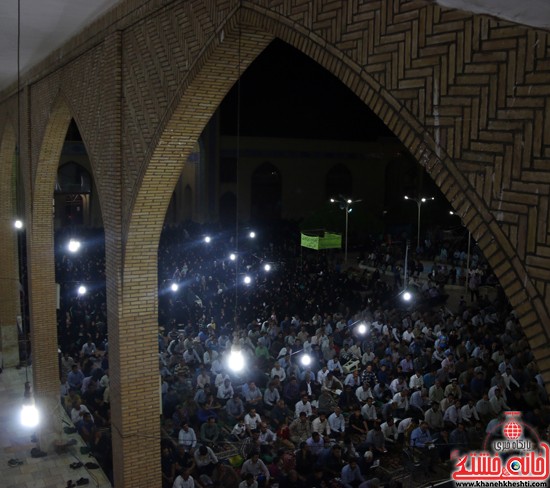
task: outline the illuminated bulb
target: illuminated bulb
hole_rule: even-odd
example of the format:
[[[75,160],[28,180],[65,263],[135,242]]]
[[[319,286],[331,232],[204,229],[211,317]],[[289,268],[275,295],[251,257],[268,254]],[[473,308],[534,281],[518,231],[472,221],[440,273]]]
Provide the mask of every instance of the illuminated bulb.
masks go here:
[[[308,366],[310,365],[312,361],[310,355],[306,354],[304,354],[301,359],[301,361],[302,365],[307,367]]]
[[[256,233],[253,231],[252,230],[249,234],[249,237],[253,239],[256,237]]]
[[[21,412],[21,418],[20,416],[21,424],[25,427],[33,428],[37,426],[39,422],[39,413],[37,409],[34,405],[23,405]]]
[[[21,229],[23,226],[23,222],[20,220],[15,220],[14,225],[15,228],[17,229]]]
[[[367,328],[365,324],[364,323],[360,323],[357,329],[357,330],[359,334],[365,334],[367,332]]]
[[[244,283],[248,285],[249,284],[250,284],[252,280],[250,276],[245,276],[243,282],[244,280]]]
[[[412,298],[412,294],[409,292],[405,292],[403,295],[403,300],[406,301],[410,301]]]
[[[270,264],[266,264],[264,265],[264,269],[267,273],[268,272],[272,269]]]
[[[78,287],[78,294],[81,295],[81,296],[86,294],[87,290],[87,288],[83,285],[82,285]]]
[[[229,356],[228,361],[228,365],[229,369],[236,372],[241,371],[244,367],[244,358],[241,351],[239,350],[232,350]]]
[[[229,257],[231,261],[235,261],[236,259],[236,255],[235,253],[231,253]]]
[[[205,244],[206,243],[210,243],[211,242],[211,238],[210,236],[206,236],[204,239]]]
[[[80,241],[73,239],[71,239],[68,244],[68,250],[73,253],[75,253],[80,249],[81,245]]]
[[[171,288],[172,291],[174,292],[178,291],[179,287],[177,283],[172,283]]]

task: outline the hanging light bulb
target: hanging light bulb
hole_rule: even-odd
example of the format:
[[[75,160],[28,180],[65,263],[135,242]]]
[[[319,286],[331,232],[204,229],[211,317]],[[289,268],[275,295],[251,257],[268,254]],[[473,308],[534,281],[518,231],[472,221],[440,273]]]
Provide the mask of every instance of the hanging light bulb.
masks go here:
[[[228,360],[228,365],[229,369],[235,372],[241,371],[245,367],[245,362],[243,354],[238,346],[232,346],[230,354]]]
[[[303,354],[301,358],[301,364],[306,367],[310,366],[312,362],[312,359],[310,355],[308,354]]]
[[[68,250],[72,253],[76,253],[80,249],[81,245],[80,241],[75,239],[70,239],[70,240],[68,244]]]

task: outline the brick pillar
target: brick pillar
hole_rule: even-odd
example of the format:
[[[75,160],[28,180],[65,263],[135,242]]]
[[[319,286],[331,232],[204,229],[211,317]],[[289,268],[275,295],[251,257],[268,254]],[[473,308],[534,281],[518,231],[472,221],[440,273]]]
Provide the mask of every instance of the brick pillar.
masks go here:
[[[114,483],[116,487],[161,486],[160,454],[160,437],[159,380],[157,330],[157,247],[138,240],[137,248],[132,251],[123,248],[128,238],[123,239],[123,179],[121,167],[122,126],[121,122],[122,80],[121,54],[122,34],[116,31],[106,39],[103,45],[103,67],[101,73],[102,114],[101,153],[97,159],[102,162],[100,196],[105,225],[108,327],[109,341],[110,397],[112,428]]]
[[[57,303],[55,276],[53,214],[52,200],[55,182],[61,153],[68,126],[71,119],[69,108],[61,101],[52,108],[40,147],[35,141],[31,142],[32,116],[35,110],[31,103],[31,89],[27,86],[25,96],[25,122],[22,129],[22,160],[25,164],[21,170],[26,173],[29,186],[27,196],[25,200],[27,227],[27,242],[28,290],[30,314],[29,325],[32,348],[32,387],[36,404],[41,416],[38,432],[40,448],[50,453],[53,443],[62,438],[62,425],[60,411],[60,387],[56,309]],[[36,160],[36,170],[33,177],[31,167]],[[39,151],[38,157],[33,156],[33,149]]]
[[[16,318],[20,313],[19,279],[17,246],[18,235],[13,226],[15,216],[15,183],[14,174],[15,166],[14,162],[15,154],[15,136],[11,127],[6,123],[3,136],[0,142],[0,235],[4,236],[2,251],[0,255],[1,296],[0,303],[0,367],[15,367],[19,362],[18,333]]]
[[[30,303],[30,325],[32,347],[33,387],[36,403],[41,415],[41,421],[39,431],[40,447],[47,452],[51,448],[51,444],[61,437],[61,418],[57,411],[60,407],[59,398],[59,378],[55,280],[53,242],[53,218],[51,214],[51,199],[45,204],[49,204],[50,219],[48,221],[33,219],[31,237],[28,241],[27,251],[29,266],[29,278],[28,283]]]

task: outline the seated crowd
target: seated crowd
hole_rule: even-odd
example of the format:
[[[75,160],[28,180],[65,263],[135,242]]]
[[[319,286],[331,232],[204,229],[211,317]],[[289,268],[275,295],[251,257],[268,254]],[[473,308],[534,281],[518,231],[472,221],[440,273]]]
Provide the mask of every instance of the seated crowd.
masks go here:
[[[275,483],[284,487],[304,486],[311,487],[327,486],[336,480],[345,487],[374,487],[389,481],[379,467],[390,471],[404,459],[416,459],[426,474],[450,459],[450,452],[476,450],[508,409],[522,411],[524,420],[542,433],[550,422],[550,414],[544,385],[518,321],[506,305],[478,301],[470,307],[463,301],[455,314],[444,307],[400,309],[385,299],[393,293],[379,276],[375,280],[365,271],[359,279],[341,271],[328,258],[317,258],[304,264],[299,277],[291,276],[300,268],[290,257],[277,278],[264,278],[256,291],[243,292],[236,321],[228,320],[235,293],[226,287],[230,274],[221,262],[213,269],[200,269],[207,259],[188,259],[169,274],[175,254],[159,252],[162,282],[192,277],[193,297],[165,304],[163,326],[159,328],[159,370],[162,382],[162,432],[161,452],[163,487],[194,487],[255,488]],[[83,334],[61,358],[63,401],[82,437],[95,453],[110,449],[108,347],[106,336],[96,347],[97,336]],[[236,372],[229,368],[229,358],[233,349],[239,348],[246,367]],[[277,249],[283,257],[288,250],[284,245]],[[311,363],[301,361],[307,352]]]

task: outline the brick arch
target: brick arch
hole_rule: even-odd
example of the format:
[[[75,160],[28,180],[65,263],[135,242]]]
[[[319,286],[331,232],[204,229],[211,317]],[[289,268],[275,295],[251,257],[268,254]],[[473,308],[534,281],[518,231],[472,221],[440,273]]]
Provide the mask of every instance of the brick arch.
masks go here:
[[[403,103],[399,83],[400,79],[407,83],[406,66],[399,66],[399,57],[404,55],[397,48],[398,56],[382,56],[383,68],[358,63],[352,49],[340,48],[335,41],[342,35],[337,30],[347,31],[349,19],[334,18],[330,28],[323,30],[325,35],[321,37],[318,32],[306,28],[304,18],[298,26],[295,19],[246,1],[246,12],[243,16],[250,25],[261,25],[265,30],[303,52],[338,78],[366,104],[386,125],[396,136],[436,183],[463,221],[492,267],[512,305],[526,334],[535,357],[545,363],[543,374],[546,383],[550,384],[550,354],[548,350],[550,318],[547,305],[530,277],[523,261],[482,196],[473,185],[471,176],[458,166],[448,152],[448,147],[457,152],[447,133],[442,133],[437,123],[440,116],[436,107],[436,98],[441,97],[436,81],[431,80],[435,100],[427,100],[426,104],[433,107],[434,121],[429,126],[425,115],[415,103]],[[411,2],[411,6],[417,8],[420,13],[419,17],[429,24],[443,15],[440,8]],[[393,35],[380,28],[377,33],[373,25],[377,19],[374,15],[369,27],[374,30],[374,39],[368,41],[375,45],[388,46]],[[397,25],[398,13],[408,17],[412,9],[399,12],[395,5],[393,13],[389,13],[389,6],[392,2],[388,0],[377,11],[387,15],[386,21],[389,25],[392,19]],[[450,11],[449,16],[453,21],[457,18],[472,21],[470,14]],[[422,34],[416,31],[418,38],[408,42],[404,33],[405,49],[411,44],[421,45]],[[488,20],[478,18],[472,19],[483,26]],[[452,63],[442,56],[444,65]],[[431,66],[433,61],[422,66]]]
[[[32,183],[33,190],[32,199],[30,203],[32,219],[28,227],[29,292],[30,296],[31,338],[35,352],[34,356],[33,379],[35,393],[40,404],[50,408],[58,385],[52,369],[57,366],[57,329],[53,225],[52,200],[58,165],[66,133],[72,116],[68,105],[60,96],[52,107],[40,146],[38,163]]]
[[[491,265],[516,311],[537,359],[548,358],[544,345],[548,342],[548,332],[541,324],[549,324],[548,311],[543,299],[527,273],[524,263],[489,207],[471,182],[471,178],[460,169],[447,152],[449,144],[448,137],[442,137],[438,128],[427,126],[424,117],[417,116],[418,108],[414,104],[404,103],[395,96],[398,92],[393,75],[398,70],[393,59],[387,62],[386,72],[393,76],[373,74],[337,45],[326,40],[331,38],[330,28],[324,37],[290,17],[251,2],[244,2],[242,11],[230,18],[224,27],[226,39],[221,44],[219,36],[212,38],[196,63],[192,74],[194,83],[202,79],[201,94],[189,84],[182,88],[174,106],[170,107],[150,160],[134,203],[133,217],[129,223],[127,257],[131,256],[133,239],[137,238],[142,242],[144,219],[148,220],[147,243],[156,250],[163,212],[170,198],[158,191],[160,179],[166,182],[166,159],[176,161],[175,154],[187,155],[189,145],[193,142],[225,92],[221,86],[236,80],[233,71],[227,75],[227,60],[235,61],[235,40],[228,31],[235,26],[237,15],[241,15],[243,39],[257,34],[260,27],[264,39],[277,37],[305,53],[338,78],[360,98],[394,133],[434,180],[472,234]],[[213,74],[218,73],[222,66],[226,66],[216,94],[203,90],[214,82]],[[261,52],[258,45],[243,49],[246,64]],[[169,179],[169,188],[179,172],[178,166],[174,163]],[[145,218],[145,209],[154,210],[159,222],[152,225],[150,212]],[[439,11],[432,6],[422,12],[427,15],[436,15]],[[182,121],[195,118],[191,127],[184,127]],[[223,51],[224,59],[218,57]]]

